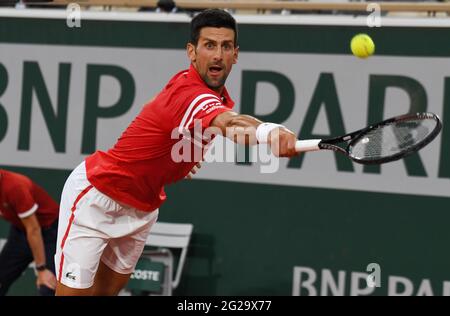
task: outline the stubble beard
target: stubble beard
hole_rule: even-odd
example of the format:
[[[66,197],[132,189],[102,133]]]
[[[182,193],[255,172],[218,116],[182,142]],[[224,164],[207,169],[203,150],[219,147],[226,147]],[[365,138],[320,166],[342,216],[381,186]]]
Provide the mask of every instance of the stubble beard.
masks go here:
[[[222,88],[225,84],[227,77],[227,75],[223,75],[222,77],[218,78],[218,80],[214,80],[214,81],[209,78],[207,74],[206,73],[203,77],[203,80],[210,89],[215,90]]]

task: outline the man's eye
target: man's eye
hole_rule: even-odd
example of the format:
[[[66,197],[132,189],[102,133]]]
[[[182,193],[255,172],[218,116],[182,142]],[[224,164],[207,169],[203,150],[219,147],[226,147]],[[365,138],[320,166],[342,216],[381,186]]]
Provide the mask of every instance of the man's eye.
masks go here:
[[[206,48],[210,49],[214,47],[215,46],[211,43],[207,43],[206,46]]]

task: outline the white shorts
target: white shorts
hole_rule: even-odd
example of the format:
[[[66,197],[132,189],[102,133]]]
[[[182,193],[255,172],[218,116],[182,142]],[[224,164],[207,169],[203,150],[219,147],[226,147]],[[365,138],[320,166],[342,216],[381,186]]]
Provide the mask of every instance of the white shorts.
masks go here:
[[[84,161],[73,171],[65,183],[61,198],[58,230],[57,249],[55,256],[55,265],[58,281],[68,287],[80,289],[92,287],[100,260],[116,273],[127,274],[132,273],[142,253],[148,235],[152,225],[156,222],[158,215],[158,210],[151,212],[144,212],[128,206],[120,204],[100,192],[87,180]]]

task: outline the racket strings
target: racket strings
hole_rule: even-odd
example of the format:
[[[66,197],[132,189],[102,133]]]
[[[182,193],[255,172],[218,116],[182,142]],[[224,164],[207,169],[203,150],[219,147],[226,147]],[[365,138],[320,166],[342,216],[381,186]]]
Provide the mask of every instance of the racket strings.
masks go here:
[[[375,129],[369,131],[355,142],[351,148],[351,155],[359,159],[380,159],[408,151],[426,139],[429,134],[433,131],[436,126],[436,122],[431,119],[424,120],[422,119],[417,119],[417,120],[393,122],[389,124],[381,126]]]

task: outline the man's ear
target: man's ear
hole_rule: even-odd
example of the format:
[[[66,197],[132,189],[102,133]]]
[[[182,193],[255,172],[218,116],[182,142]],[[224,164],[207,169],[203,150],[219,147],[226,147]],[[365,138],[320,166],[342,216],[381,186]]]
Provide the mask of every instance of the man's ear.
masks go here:
[[[236,64],[238,60],[239,48],[239,46],[237,46],[234,51],[233,62],[233,64]]]
[[[192,43],[188,43],[186,49],[188,57],[193,64],[196,60],[196,52],[195,47]]]

